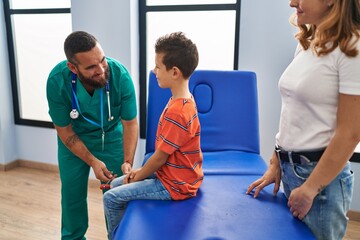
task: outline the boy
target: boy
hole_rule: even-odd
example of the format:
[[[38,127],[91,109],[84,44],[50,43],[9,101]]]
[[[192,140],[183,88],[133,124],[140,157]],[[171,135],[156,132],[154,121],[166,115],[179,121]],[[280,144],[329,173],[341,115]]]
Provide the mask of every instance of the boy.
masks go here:
[[[159,38],[155,45],[155,67],[153,71],[156,75],[160,88],[170,88],[172,93],[171,97],[160,118],[156,136],[155,152],[142,167],[113,180],[109,191],[104,194],[104,209],[108,224],[108,233],[109,239],[113,239],[113,231],[120,222],[125,211],[127,202],[136,199],[177,200],[181,200],[196,196],[197,191],[202,183],[204,175],[202,168],[203,157],[200,147],[200,125],[196,105],[188,86],[189,79],[198,64],[198,53],[196,45],[181,32],[176,32]]]

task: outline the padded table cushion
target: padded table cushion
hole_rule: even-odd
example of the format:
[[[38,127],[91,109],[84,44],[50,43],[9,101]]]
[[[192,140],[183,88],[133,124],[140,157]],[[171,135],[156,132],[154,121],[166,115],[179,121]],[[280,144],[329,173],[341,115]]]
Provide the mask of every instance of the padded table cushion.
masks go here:
[[[222,71],[196,70],[192,75],[189,81],[189,88],[196,102],[201,126],[201,147],[204,152],[234,150],[247,152],[260,153],[259,140],[257,85],[256,75],[254,72],[236,71]],[[159,118],[171,95],[170,89],[161,89],[158,85],[155,74],[151,72],[149,76],[149,93],[147,109],[146,151],[146,153],[154,152],[155,146],[156,132]]]
[[[216,152],[203,152],[203,170],[206,175],[218,175],[222,174],[243,175],[258,175],[262,174],[267,170],[267,166],[265,162],[259,154],[239,151],[220,151]],[[153,153],[145,154],[144,164],[152,154]]]
[[[273,185],[266,187],[255,200],[252,195],[245,195],[247,186],[261,176],[251,175],[207,175],[198,193],[197,197],[182,201],[135,200],[129,203],[123,219],[114,234],[116,240],[169,240],[211,240],[236,240],[240,239],[245,240],[249,239],[264,240],[268,239],[285,240],[290,239],[294,240],[315,239],[308,227],[299,220],[293,217],[287,206],[287,200],[282,192],[275,197],[272,193]]]

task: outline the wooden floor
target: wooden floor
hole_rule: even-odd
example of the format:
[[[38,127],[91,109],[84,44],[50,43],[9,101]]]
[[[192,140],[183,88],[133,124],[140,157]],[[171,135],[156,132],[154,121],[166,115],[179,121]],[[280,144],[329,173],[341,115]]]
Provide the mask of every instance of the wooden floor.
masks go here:
[[[60,239],[60,190],[59,173],[20,167],[7,171],[0,171],[0,240],[18,240],[22,239],[41,240],[45,240]],[[88,205],[89,209],[89,228],[86,237],[90,240],[106,240],[106,234],[105,223],[102,202],[102,194],[97,182],[91,181],[89,189]],[[346,235],[345,240],[360,240],[360,222],[356,221],[350,221],[349,227]]]
[[[61,224],[60,213],[60,182],[58,173],[46,171],[20,167],[5,172],[0,170],[0,240],[18,240],[22,239],[41,240],[56,240],[61,239],[60,228]],[[89,228],[86,237],[90,240],[106,240],[107,238],[102,201],[102,194],[98,184],[91,182],[89,189],[88,201],[89,217]]]

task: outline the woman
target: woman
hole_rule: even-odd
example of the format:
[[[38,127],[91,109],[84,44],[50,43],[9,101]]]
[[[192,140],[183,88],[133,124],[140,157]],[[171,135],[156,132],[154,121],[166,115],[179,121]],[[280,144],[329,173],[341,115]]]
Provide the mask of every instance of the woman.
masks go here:
[[[353,188],[353,174],[350,168],[349,160],[360,139],[360,5],[359,0],[290,0],[290,7],[297,9],[290,21],[300,29],[296,36],[299,44],[293,60],[280,78],[279,87],[282,99],[282,105],[279,131],[276,137],[276,148],[270,160],[269,168],[261,178],[253,182],[247,189],[247,194],[254,190],[254,197],[258,196],[260,191],[269,184],[274,183],[274,195],[278,192],[282,179],[285,194],[288,198],[288,205],[293,215],[306,223],[318,239],[342,239],[346,231],[348,219],[346,215],[350,205]]]

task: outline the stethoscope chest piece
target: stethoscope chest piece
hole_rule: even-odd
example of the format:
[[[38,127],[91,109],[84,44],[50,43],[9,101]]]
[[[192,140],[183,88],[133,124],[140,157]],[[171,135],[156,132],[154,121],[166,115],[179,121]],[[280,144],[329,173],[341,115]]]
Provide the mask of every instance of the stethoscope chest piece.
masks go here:
[[[72,109],[72,112],[71,110],[70,115],[71,119],[77,119],[79,117],[79,113],[76,109]]]
[[[78,118],[81,112],[80,107],[77,101],[76,92],[76,83],[77,75],[73,73],[72,74],[72,82],[71,80],[72,86],[72,109],[70,113],[70,117],[74,120]],[[110,102],[110,92],[109,83],[107,83],[105,87],[106,94],[107,98],[108,106],[108,110],[109,116],[108,121],[112,121],[114,118],[111,113]],[[101,110],[101,116],[103,116],[103,112],[102,108],[103,100],[102,96],[103,92],[102,91],[100,92],[101,96],[101,104],[100,102]],[[84,117],[84,119],[93,124],[94,124],[94,122]],[[77,110],[78,108],[79,110],[79,111]]]

